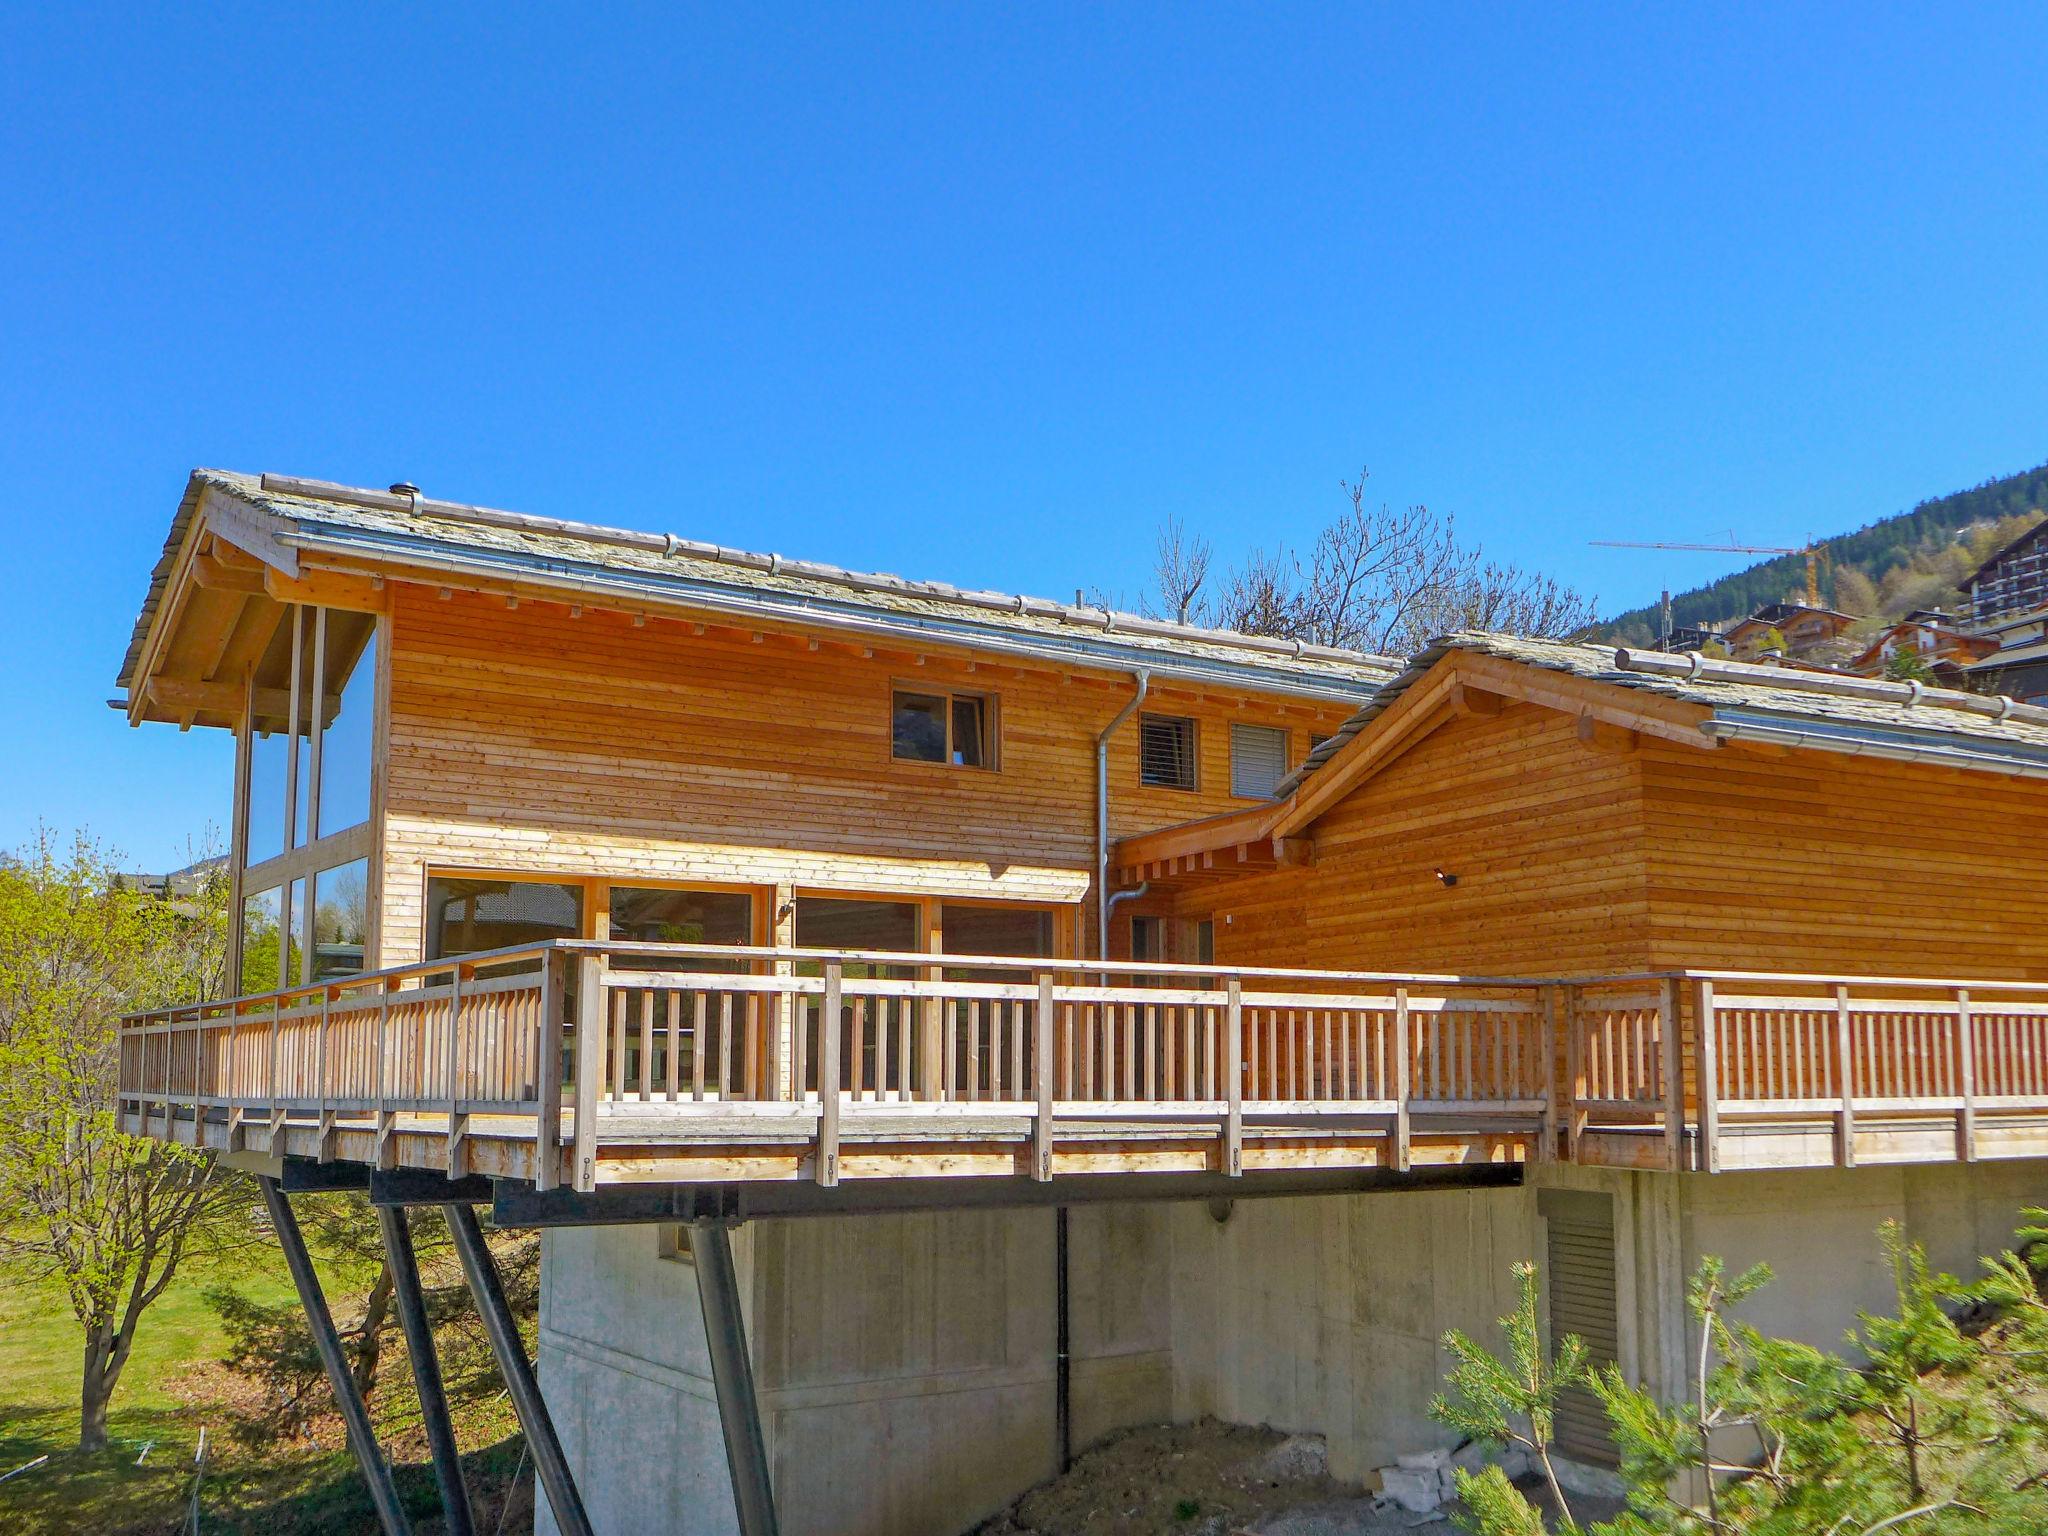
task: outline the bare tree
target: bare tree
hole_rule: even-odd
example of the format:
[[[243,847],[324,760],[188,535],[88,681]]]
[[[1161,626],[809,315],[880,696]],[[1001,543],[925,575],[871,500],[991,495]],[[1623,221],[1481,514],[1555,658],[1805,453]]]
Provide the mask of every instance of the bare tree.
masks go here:
[[[1157,539],[1155,578],[1162,617],[1169,617],[1187,624],[1196,610],[1211,565],[1212,549],[1208,540],[1189,533],[1178,516],[1169,515],[1160,528]]]
[[[1358,480],[1341,482],[1346,502],[1334,520],[1317,532],[1305,558],[1288,549],[1254,550],[1205,597],[1201,595],[1211,559],[1209,546],[1199,543],[1199,572],[1178,521],[1170,520],[1160,535],[1154,580],[1162,601],[1182,618],[1226,628],[1348,649],[1401,654],[1416,652],[1440,634],[1472,628],[1560,638],[1586,629],[1597,617],[1592,600],[1551,577],[1485,558],[1480,547],[1459,542],[1453,518],[1418,504],[1398,509],[1366,498],[1367,471]]]

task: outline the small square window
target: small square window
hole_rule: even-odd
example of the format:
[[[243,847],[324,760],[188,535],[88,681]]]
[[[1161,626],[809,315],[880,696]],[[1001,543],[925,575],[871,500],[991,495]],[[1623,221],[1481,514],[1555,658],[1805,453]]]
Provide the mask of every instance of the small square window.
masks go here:
[[[898,690],[893,697],[892,752],[897,759],[975,768],[996,767],[993,730],[994,700],[981,694],[927,694]]]
[[[1287,771],[1287,731],[1281,728],[1233,723],[1231,747],[1232,794],[1238,798],[1272,799]]]
[[[1146,786],[1194,790],[1196,786],[1196,723],[1192,718],[1144,714],[1140,718],[1140,783]]]

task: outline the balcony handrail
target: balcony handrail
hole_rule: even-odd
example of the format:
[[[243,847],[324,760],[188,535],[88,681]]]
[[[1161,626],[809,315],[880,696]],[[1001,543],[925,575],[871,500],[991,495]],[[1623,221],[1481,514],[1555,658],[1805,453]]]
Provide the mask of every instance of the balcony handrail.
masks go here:
[[[198,1015],[202,1010],[245,1011],[246,1005],[270,1006],[301,998],[314,1001],[338,988],[352,988],[454,970],[514,963],[523,959],[539,959],[563,941],[553,940],[507,946],[376,969],[338,974],[313,981],[222,998],[166,1005],[121,1015],[120,1028],[175,1015]]]

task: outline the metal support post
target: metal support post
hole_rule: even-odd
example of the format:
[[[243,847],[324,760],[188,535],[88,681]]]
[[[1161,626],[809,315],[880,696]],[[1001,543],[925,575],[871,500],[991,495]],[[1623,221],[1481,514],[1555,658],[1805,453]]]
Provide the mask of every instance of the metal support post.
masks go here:
[[[496,1264],[488,1251],[472,1206],[457,1203],[444,1208],[463,1269],[558,1528],[564,1536],[595,1536],[517,1327],[506,1302]]]
[[[777,1536],[778,1529],[771,1480],[727,1224],[699,1221],[688,1226],[708,1349],[741,1536]]]
[[[345,1421],[347,1436],[366,1481],[385,1536],[409,1536],[410,1528],[403,1511],[391,1471],[382,1454],[362,1398],[353,1381],[323,1291],[289,1202],[274,1177],[258,1176],[258,1182],[276,1235],[282,1248],[330,1384]]]
[[[474,1524],[432,1333],[427,1317],[417,1261],[404,1207],[378,1205],[375,1210],[388,1263],[443,1506],[447,1536],[472,1536]]]

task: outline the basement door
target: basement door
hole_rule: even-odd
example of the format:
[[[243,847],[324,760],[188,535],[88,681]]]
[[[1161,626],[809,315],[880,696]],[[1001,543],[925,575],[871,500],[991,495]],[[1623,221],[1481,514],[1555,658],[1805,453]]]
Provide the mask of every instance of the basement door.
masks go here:
[[[1585,1343],[1591,1363],[1597,1369],[1617,1360],[1618,1318],[1613,1197],[1589,1192],[1547,1190],[1539,1193],[1539,1210],[1546,1228],[1546,1267],[1549,1330],[1552,1349],[1565,1335],[1576,1335]],[[1554,1426],[1555,1444],[1564,1455],[1583,1462],[1612,1466],[1617,1459],[1603,1408],[1592,1391],[1575,1387],[1560,1395]]]

